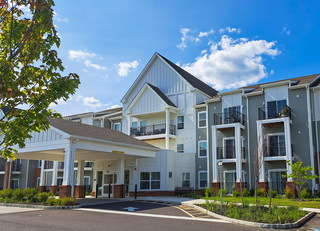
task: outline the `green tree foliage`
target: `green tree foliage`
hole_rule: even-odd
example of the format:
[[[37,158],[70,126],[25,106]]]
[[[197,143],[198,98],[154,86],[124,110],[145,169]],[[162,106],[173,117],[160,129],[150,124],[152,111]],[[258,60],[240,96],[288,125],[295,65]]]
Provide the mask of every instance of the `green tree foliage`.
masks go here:
[[[313,170],[314,169],[310,166],[302,167],[303,162],[297,162],[292,165],[292,173],[290,174],[289,175],[287,170],[287,175],[283,175],[282,177],[288,177],[286,178],[291,179],[294,181],[296,190],[297,190],[298,197],[301,199],[301,192],[305,185],[307,181],[311,180],[319,177],[316,175],[312,175],[311,173]],[[287,162],[290,167],[290,161],[287,161]]]
[[[60,39],[53,24],[53,10],[54,2],[51,0],[0,0],[0,106],[6,114],[0,116],[0,134],[2,134],[0,141],[1,146],[0,150],[0,154],[7,158],[13,158],[16,151],[13,146],[17,145],[22,148],[26,139],[30,137],[30,132],[34,131],[38,132],[50,128],[46,117],[60,117],[60,115],[48,108],[50,104],[56,102],[60,99],[67,100],[70,94],[74,94],[75,90],[80,83],[78,75],[74,73],[64,74],[64,68],[56,50],[60,45]],[[22,105],[24,110],[18,109]]]

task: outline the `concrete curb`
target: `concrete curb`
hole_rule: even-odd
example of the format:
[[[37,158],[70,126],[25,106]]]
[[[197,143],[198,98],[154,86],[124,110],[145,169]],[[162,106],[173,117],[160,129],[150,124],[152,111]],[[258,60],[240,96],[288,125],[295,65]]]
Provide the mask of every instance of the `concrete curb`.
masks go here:
[[[5,207],[13,207],[28,208],[45,209],[51,210],[66,209],[75,209],[83,207],[81,206],[83,205],[66,206],[54,206],[36,205],[32,204],[32,205],[25,204],[7,203],[0,203],[0,206]]]
[[[289,229],[298,227],[311,218],[316,214],[315,212],[311,212],[306,215],[297,221],[293,223],[281,224],[270,224],[254,222],[247,221],[235,219],[220,215],[217,214],[209,211],[203,208],[192,203],[181,203],[183,204],[196,209],[216,218],[223,220],[228,221],[235,224],[247,225],[248,226],[264,228],[277,229]]]

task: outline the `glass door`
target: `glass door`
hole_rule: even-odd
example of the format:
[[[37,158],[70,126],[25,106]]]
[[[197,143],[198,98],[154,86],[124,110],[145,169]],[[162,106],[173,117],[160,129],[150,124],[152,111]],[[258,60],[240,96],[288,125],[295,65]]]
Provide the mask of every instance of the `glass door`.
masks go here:
[[[225,190],[226,190],[228,194],[232,194],[233,191],[235,187],[236,177],[236,172],[225,172]]]
[[[114,184],[116,184],[117,174],[115,173],[106,173],[108,174],[104,174],[103,187],[103,195],[105,196],[109,196],[110,193],[110,197],[113,197],[113,192]]]

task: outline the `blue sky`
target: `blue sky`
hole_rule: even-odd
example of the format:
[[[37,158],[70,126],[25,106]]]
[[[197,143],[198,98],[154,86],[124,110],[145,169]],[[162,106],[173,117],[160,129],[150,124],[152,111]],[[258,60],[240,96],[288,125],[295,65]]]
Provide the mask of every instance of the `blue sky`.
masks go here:
[[[319,44],[320,28],[320,4],[319,0],[297,1],[273,1],[269,0],[253,1],[231,1],[225,0],[217,1],[163,0],[159,1],[145,0],[119,0],[115,1],[105,0],[88,1],[78,0],[56,0],[54,9],[56,14],[54,21],[61,39],[61,45],[59,53],[67,72],[75,72],[80,76],[81,84],[75,95],[66,102],[61,101],[51,107],[63,115],[68,115],[92,111],[100,111],[120,104],[121,99],[155,52],[159,53],[173,62],[181,66],[219,91],[223,91],[251,84],[266,82],[311,74],[320,73],[320,48]]]

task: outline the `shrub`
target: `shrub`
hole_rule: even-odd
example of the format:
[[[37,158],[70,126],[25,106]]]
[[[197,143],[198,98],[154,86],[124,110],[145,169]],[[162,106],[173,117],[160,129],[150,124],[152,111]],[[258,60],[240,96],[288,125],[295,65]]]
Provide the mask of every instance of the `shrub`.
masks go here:
[[[213,196],[213,192],[212,188],[208,187],[206,187],[205,190],[205,197],[212,197]]]
[[[308,193],[307,189],[303,189],[300,194],[300,197],[304,199],[306,198],[310,198],[312,196]]]
[[[51,205],[51,206],[55,204],[54,203],[56,199],[54,198],[48,198],[46,202],[46,204]]]
[[[264,189],[260,188],[258,188],[257,191],[257,196],[264,197],[266,196],[266,193]]]
[[[205,196],[206,188],[202,188],[201,191],[201,196]]]
[[[32,202],[36,203],[37,202],[38,198],[37,199],[38,189],[36,188],[25,188],[24,191],[27,202]]]
[[[23,189],[22,191],[19,187],[18,189],[14,190],[12,196],[13,194],[13,200],[18,202],[22,202],[24,198],[25,194]]]
[[[77,203],[75,199],[76,198],[70,197],[65,197],[67,198],[62,198],[54,199],[53,204],[53,205],[58,206],[65,206],[76,205]]]
[[[50,193],[44,192],[37,195],[37,201],[42,204],[45,204],[46,203],[48,198],[53,195]]]
[[[236,190],[235,189],[232,193],[233,197],[239,197],[240,196],[240,192],[239,192]]]
[[[250,192],[247,188],[244,188],[242,194],[243,192],[243,196],[246,197],[250,197],[251,193]]]
[[[286,187],[285,192],[286,197],[289,199],[293,198],[293,195],[290,188],[288,187]]]
[[[225,196],[227,195],[227,191],[224,189],[222,189],[222,195]],[[219,197],[221,197],[221,189],[219,189],[217,195]]]
[[[271,195],[272,198],[275,198],[278,194],[276,190],[272,190]],[[270,197],[270,190],[268,190],[267,193],[267,197]]]
[[[13,190],[10,188],[2,190],[0,192],[0,200],[5,202],[6,203],[11,201],[12,199],[13,194]]]

